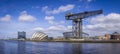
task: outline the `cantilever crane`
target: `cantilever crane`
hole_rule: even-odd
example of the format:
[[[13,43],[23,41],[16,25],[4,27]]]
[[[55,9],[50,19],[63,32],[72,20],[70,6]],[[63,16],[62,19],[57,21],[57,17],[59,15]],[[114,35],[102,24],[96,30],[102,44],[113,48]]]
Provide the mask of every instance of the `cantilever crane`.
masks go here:
[[[72,20],[72,25],[73,23],[72,28],[73,36],[76,38],[82,38],[82,32],[83,34],[82,29],[82,19],[95,15],[100,14],[102,14],[103,11],[101,10],[98,10],[94,11],[88,11],[80,13],[74,14],[66,14],[65,18],[66,16],[66,20]]]

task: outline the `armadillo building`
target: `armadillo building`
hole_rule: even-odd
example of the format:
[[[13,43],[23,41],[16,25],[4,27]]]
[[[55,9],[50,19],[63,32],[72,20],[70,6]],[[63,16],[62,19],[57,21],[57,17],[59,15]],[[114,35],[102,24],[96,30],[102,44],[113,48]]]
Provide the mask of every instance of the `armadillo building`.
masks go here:
[[[47,40],[48,36],[48,35],[42,32],[38,31],[39,32],[35,32],[32,37],[32,40]]]

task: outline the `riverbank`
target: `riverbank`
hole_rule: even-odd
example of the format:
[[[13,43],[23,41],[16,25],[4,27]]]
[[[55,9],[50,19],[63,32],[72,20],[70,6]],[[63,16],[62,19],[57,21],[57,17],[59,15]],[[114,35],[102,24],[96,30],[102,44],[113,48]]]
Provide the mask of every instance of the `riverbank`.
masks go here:
[[[11,54],[12,51],[12,54],[120,54],[120,43],[79,43],[73,42],[75,43],[63,42],[52,42],[54,41],[50,42],[38,42],[26,41],[20,40],[22,41],[18,40],[20,41],[16,40],[0,40],[0,54],[6,54],[4,53]]]
[[[65,42],[78,43],[120,43],[120,40],[78,40],[80,41],[76,40],[72,41],[73,40],[48,40],[50,41],[42,40],[44,41],[38,40],[26,40],[26,41],[39,42]]]
[[[24,41],[37,42],[64,42],[77,43],[120,43],[120,40],[15,40],[18,41]],[[8,39],[7,41],[9,41]],[[3,39],[2,38],[2,40],[3,40]]]

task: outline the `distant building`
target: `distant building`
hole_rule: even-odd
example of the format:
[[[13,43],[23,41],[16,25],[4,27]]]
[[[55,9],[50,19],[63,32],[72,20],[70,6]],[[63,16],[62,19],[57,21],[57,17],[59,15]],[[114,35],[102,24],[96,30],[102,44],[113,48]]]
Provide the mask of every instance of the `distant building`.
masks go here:
[[[109,39],[114,40],[120,40],[120,33],[116,32],[115,31],[112,35],[111,33],[111,38]]]
[[[26,39],[26,32],[22,31],[24,32],[18,32],[18,39]]]
[[[53,37],[48,37],[48,40],[53,40]]]
[[[99,41],[100,40],[104,40],[106,38],[103,36],[98,36]]]
[[[115,32],[111,34],[105,34],[104,38],[105,36],[105,40],[120,40],[120,33],[116,32]]]
[[[105,40],[105,36],[96,36],[92,38],[95,40]]]
[[[32,40],[47,40],[48,39],[48,35],[42,32],[38,31],[39,32],[35,32],[32,37]]]
[[[70,39],[72,38],[75,39],[73,38],[77,39],[80,37],[76,36],[75,37],[75,33],[74,35],[72,31],[70,32],[64,32],[63,35],[65,39]],[[89,34],[83,32],[82,35],[85,36],[80,38],[88,38]]]
[[[63,35],[65,39],[74,38],[74,37],[72,32],[64,32]]]
[[[62,40],[66,39],[62,36],[57,36],[57,37],[53,39],[55,40]]]
[[[105,40],[110,40],[111,36],[110,34],[105,34]]]

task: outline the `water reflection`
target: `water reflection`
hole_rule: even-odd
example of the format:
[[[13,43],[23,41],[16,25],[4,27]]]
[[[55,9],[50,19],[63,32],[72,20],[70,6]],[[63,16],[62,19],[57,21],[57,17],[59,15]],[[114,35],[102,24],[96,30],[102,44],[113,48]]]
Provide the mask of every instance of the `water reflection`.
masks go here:
[[[78,43],[65,43],[64,46],[64,54],[82,54],[82,44]]]
[[[38,44],[39,43],[32,43],[35,45],[31,47],[34,48],[31,50],[33,50],[35,54],[38,54],[40,50]]]
[[[50,54],[48,52],[49,48],[48,47],[48,43],[44,42],[34,42],[30,43],[31,42],[27,43],[27,47],[26,45],[27,49],[27,54],[48,54],[46,53]]]
[[[25,41],[27,42],[23,41],[0,41],[0,54],[120,54],[120,43],[65,43],[63,42],[64,43],[58,42],[29,42]]]
[[[26,50],[26,45],[25,41],[18,41],[18,54],[25,54]]]
[[[72,52],[73,50],[72,54],[82,54],[82,45],[79,43],[73,43],[72,46]]]
[[[5,54],[4,51],[4,45],[5,45],[3,41],[0,41],[0,54]]]
[[[44,53],[44,51],[40,50],[43,48],[43,50],[45,49],[42,47],[42,45],[36,42],[37,43],[32,43],[35,45],[32,46],[33,50],[33,53],[36,54],[40,54],[41,53],[42,54],[43,51]]]

